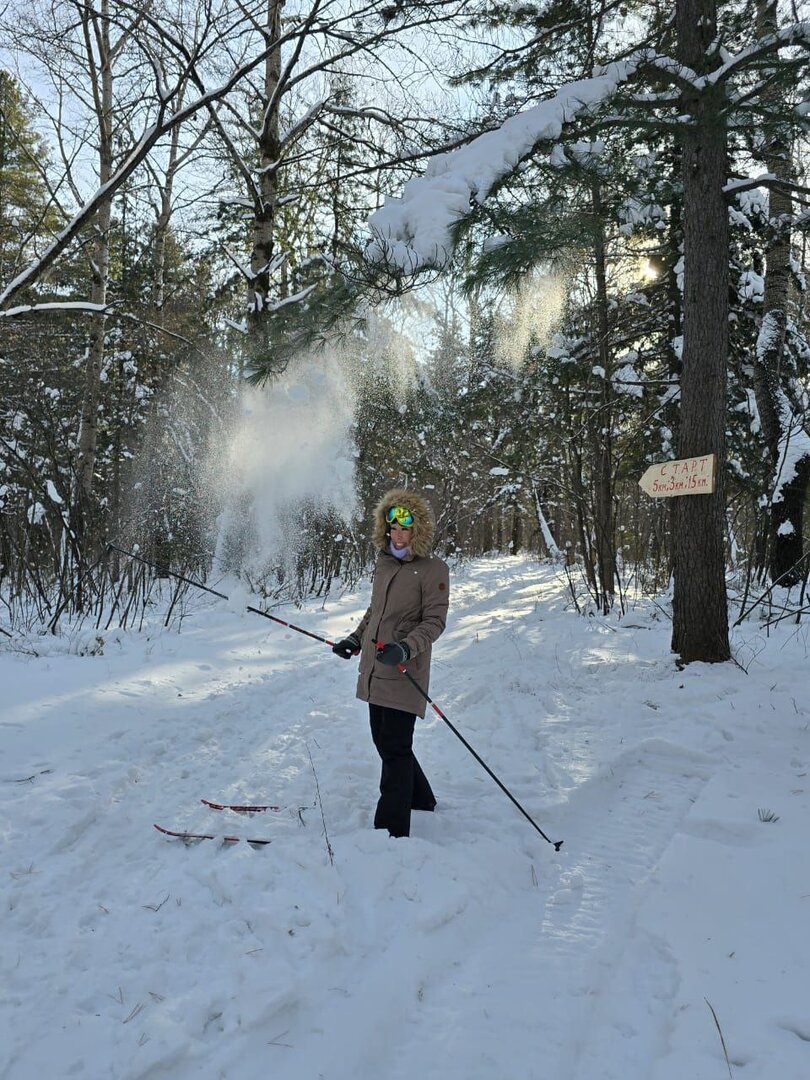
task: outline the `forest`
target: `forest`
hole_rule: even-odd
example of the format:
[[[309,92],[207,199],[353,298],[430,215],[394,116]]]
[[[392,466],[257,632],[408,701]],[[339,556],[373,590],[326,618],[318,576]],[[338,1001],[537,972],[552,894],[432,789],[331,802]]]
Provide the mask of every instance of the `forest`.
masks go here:
[[[439,552],[455,560],[528,551],[565,569],[575,610],[595,617],[622,610],[639,593],[657,597],[672,621],[672,648],[684,662],[729,660],[729,627],[736,619],[799,620],[808,612],[810,440],[807,268],[810,17],[805,5],[767,0],[286,0],[12,0],[3,8],[0,62],[0,636],[58,632],[70,622],[135,627],[159,597],[167,622],[182,609],[182,576],[213,583],[231,573],[270,605],[357,583],[370,570],[369,514],[381,491],[392,484],[416,485],[435,503]],[[714,454],[717,482],[713,493],[653,500],[638,485],[649,464]]]

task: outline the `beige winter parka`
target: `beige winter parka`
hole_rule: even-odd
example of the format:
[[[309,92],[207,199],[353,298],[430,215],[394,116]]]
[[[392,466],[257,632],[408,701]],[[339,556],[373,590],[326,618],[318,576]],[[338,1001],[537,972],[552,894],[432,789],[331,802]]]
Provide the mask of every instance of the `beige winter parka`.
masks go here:
[[[361,644],[357,697],[372,704],[396,709],[424,717],[427,703],[398,667],[380,664],[376,659],[376,642],[388,643],[405,641],[411,651],[406,668],[419,685],[428,693],[432,645],[445,629],[449,600],[449,573],[447,565],[440,559],[430,555],[434,526],[429,506],[420,495],[398,487],[385,493],[375,509],[373,542],[378,551],[373,581],[371,603],[355,633]],[[400,561],[388,552],[389,541],[386,513],[391,506],[406,506],[415,517],[409,555]]]

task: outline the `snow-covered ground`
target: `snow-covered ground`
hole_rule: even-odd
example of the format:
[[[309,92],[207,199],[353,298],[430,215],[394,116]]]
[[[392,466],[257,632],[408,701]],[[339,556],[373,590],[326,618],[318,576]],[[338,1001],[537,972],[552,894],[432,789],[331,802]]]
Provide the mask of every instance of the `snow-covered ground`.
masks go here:
[[[107,634],[101,656],[67,655],[64,641],[52,641],[50,656],[0,655],[0,833],[2,840],[0,959],[0,1076],[5,1080],[192,1078],[239,1080],[704,1080],[806,1080],[810,1075],[810,859],[810,708],[807,629],[782,622],[769,636],[754,622],[734,637],[740,665],[676,667],[668,648],[670,626],[651,604],[612,620],[579,617],[569,609],[563,580],[527,559],[479,560],[454,577],[450,624],[435,653],[432,694],[562,851],[544,842],[434,713],[417,727],[417,752],[440,800],[436,814],[415,814],[411,839],[394,841],[370,828],[379,771],[363,705],[354,699],[355,665],[340,661],[323,645],[227,605],[195,608],[178,633]],[[349,630],[367,603],[364,590],[285,617],[329,638]],[[266,847],[170,841],[153,830],[153,822],[197,831],[269,838]],[[206,809],[199,799],[282,804],[284,810],[245,816]],[[335,862],[329,859],[317,789]]]

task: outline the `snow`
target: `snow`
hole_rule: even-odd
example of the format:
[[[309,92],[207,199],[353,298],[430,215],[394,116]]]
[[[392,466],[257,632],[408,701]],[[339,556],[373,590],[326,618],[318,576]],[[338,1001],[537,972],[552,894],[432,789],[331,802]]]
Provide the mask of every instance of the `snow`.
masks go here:
[[[631,351],[624,362],[614,371],[611,381],[615,393],[628,395],[638,398],[643,398],[643,388],[642,381],[632,362],[639,360],[637,351]]]
[[[47,478],[45,482],[48,495],[52,502],[58,505],[62,505],[63,501],[58,492],[52,480]]]
[[[723,188],[723,192],[732,194],[735,193],[740,189],[765,185],[777,178],[775,173],[770,172],[763,172],[754,177],[736,177],[728,181]]]
[[[801,464],[810,457],[810,433],[804,428],[802,418],[794,416],[786,398],[782,395],[780,399],[780,410],[782,425],[782,434],[779,441],[779,457],[775,470],[772,503],[783,501],[785,487],[794,480]]]
[[[658,227],[666,221],[666,212],[661,206],[653,202],[632,197],[625,200],[619,209],[619,218],[625,223],[619,228],[623,235],[631,236],[637,227]]]
[[[747,300],[761,303],[764,297],[765,281],[763,276],[759,274],[753,269],[749,269],[740,274],[738,289],[738,295],[741,300]],[[758,342],[758,351],[760,347]]]
[[[657,69],[679,82],[689,82],[698,92],[733,78],[763,49],[762,40],[735,54],[729,54],[722,65],[703,77],[674,59],[643,48],[630,52],[623,61],[610,64],[593,77],[562,85],[554,95],[509,118],[497,128],[483,133],[463,146],[431,158],[424,174],[406,182],[401,197],[391,197],[369,218],[370,240],[365,253],[369,260],[412,275],[423,269],[441,269],[449,263],[454,249],[453,228],[469,211],[472,201],[483,204],[497,183],[514,170],[520,168],[529,154],[544,142],[551,166],[560,167],[569,159],[564,146],[558,142],[566,124],[579,116],[594,112],[634,76],[640,65]],[[662,208],[629,201],[623,212],[625,235],[631,235],[635,224],[643,221],[664,230],[667,218]],[[810,41],[810,22],[799,22],[782,28],[767,41],[787,44]],[[723,188],[731,194],[772,181],[772,174],[763,173],[754,178],[731,178]],[[583,160],[600,154],[599,142],[573,142],[568,148],[574,159]],[[651,98],[670,103],[677,99],[668,94]],[[675,122],[689,124],[689,116],[680,116]]]
[[[733,1073],[763,1080],[805,1080],[810,1073],[810,1026],[806,1006],[810,742],[806,625],[745,623],[733,640],[738,665],[692,665],[679,672],[668,649],[670,626],[657,607],[641,603],[624,618],[574,615],[565,574],[522,557],[474,561],[453,575],[452,618],[436,649],[432,691],[438,703],[551,838],[565,840],[558,854],[534,831],[434,713],[417,725],[417,751],[440,800],[435,815],[415,813],[411,839],[394,841],[370,828],[378,771],[363,705],[354,699],[356,668],[305,636],[200,595],[177,633],[156,626],[150,634],[77,632],[1,647],[3,755],[0,771],[0,833],[3,839],[0,1038],[4,1080],[46,1077],[326,1080],[447,1080],[663,1080],[723,1076],[728,1071],[712,1008],[721,1027]],[[280,616],[333,640],[353,626],[368,602],[368,583],[356,591]],[[152,824],[272,839],[267,847],[172,841],[155,833]],[[245,816],[208,810],[199,799],[282,804],[283,811]]]
[[[294,294],[286,297],[271,304],[266,305],[269,311],[276,311],[286,306],[302,302],[317,288],[316,283],[306,287]]]
[[[353,444],[348,436],[353,413],[353,397],[338,358],[328,352],[316,357],[301,357],[268,387],[243,390],[241,413],[220,445],[213,447],[209,469],[210,491],[226,507],[221,516],[216,552],[217,566],[228,566],[226,551],[230,543],[244,548],[245,568],[255,582],[273,560],[284,561],[289,576],[293,575],[301,538],[298,510],[304,501],[343,527],[355,503]]]
[[[401,197],[387,198],[385,204],[369,218],[369,227],[373,237],[365,251],[369,261],[390,264],[410,274],[423,268],[444,267],[451,257],[453,249],[452,228],[469,211],[471,199],[483,203],[496,183],[519,165],[539,142],[559,139],[565,123],[578,115],[596,109],[616,91],[635,71],[640,58],[610,64],[600,75],[566,84],[554,95],[530,108],[509,118],[495,130],[483,133],[466,145],[431,158],[423,176],[413,178],[406,183]]]
[[[755,393],[752,388],[746,388],[746,403],[743,407],[747,407],[751,419],[749,429],[754,436],[761,431],[761,419]]]
[[[535,489],[534,494],[536,516],[540,527],[544,542],[550,558],[558,561],[563,558],[563,553],[556,542],[542,507],[540,497]]]
[[[108,313],[111,309],[110,304],[100,304],[87,301],[59,301],[57,302],[45,302],[36,304],[20,305],[0,311],[0,318],[13,318],[33,313],[76,312],[93,314]],[[8,288],[9,292],[16,284],[16,280]]]
[[[702,90],[711,85],[716,85],[727,80],[732,73],[741,69],[753,57],[762,53],[767,43],[776,43],[785,44],[804,43],[810,40],[810,21],[799,21],[781,27],[776,31],[763,37],[735,54],[730,54],[721,66],[695,81],[695,87]]]

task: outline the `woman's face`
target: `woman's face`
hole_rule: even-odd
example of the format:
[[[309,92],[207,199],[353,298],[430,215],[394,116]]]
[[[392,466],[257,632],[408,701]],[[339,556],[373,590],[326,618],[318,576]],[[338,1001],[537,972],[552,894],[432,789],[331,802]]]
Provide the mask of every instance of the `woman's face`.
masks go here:
[[[390,525],[390,535],[392,544],[398,551],[410,545],[413,531],[412,527],[403,527],[396,521]]]

